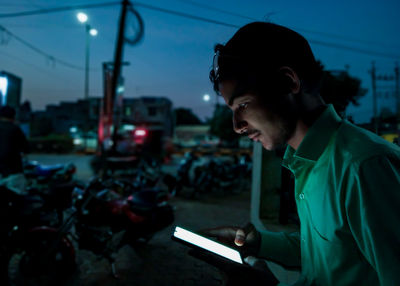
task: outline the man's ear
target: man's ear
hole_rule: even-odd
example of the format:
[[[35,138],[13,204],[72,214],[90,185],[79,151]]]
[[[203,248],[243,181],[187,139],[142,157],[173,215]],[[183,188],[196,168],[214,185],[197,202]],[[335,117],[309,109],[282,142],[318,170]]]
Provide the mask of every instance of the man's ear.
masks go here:
[[[300,80],[296,72],[291,68],[287,66],[284,66],[279,69],[279,77],[281,81],[280,84],[282,84],[282,88],[288,92],[293,93],[291,94],[296,94],[300,92],[301,85]]]

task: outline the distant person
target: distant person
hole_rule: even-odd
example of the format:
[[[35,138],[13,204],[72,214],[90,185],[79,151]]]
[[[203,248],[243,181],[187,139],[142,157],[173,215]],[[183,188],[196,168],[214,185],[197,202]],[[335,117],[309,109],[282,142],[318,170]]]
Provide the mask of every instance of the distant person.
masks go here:
[[[252,225],[246,228],[224,227],[204,231],[204,233],[237,247],[245,254],[277,262],[288,267],[301,267],[301,278],[295,285],[343,286],[348,285],[400,285],[400,148],[366,130],[362,129],[339,117],[332,106],[324,103],[319,94],[319,88],[322,71],[304,37],[283,26],[262,22],[254,22],[243,27],[224,45],[217,45],[210,77],[216,92],[222,96],[233,112],[233,128],[237,133],[246,135],[268,150],[273,150],[282,145],[287,144],[282,164],[293,173],[295,178],[295,196],[300,222],[300,233],[288,233],[256,230]],[[279,283],[268,270],[263,271],[268,278],[266,284],[260,284],[256,278],[260,272],[251,272],[249,268],[236,266],[227,267],[216,259],[205,256],[204,260],[212,263],[227,273],[229,285],[275,285]]]
[[[19,126],[15,124],[15,116],[16,114],[15,109],[9,106],[2,106],[0,109],[0,175],[1,183],[6,185],[18,193],[24,194],[25,179],[23,175],[23,166],[22,157],[24,153],[27,153],[28,149],[28,143],[26,138]]]

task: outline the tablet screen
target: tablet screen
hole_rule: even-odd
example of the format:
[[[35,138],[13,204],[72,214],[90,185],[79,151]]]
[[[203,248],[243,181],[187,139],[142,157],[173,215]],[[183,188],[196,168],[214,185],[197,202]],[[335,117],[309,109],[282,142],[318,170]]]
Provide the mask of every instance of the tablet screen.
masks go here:
[[[187,230],[180,227],[176,227],[172,237],[180,239],[186,242],[199,247],[207,250],[211,252],[222,256],[233,261],[238,263],[243,264],[243,261],[239,252],[234,249],[197,234]]]

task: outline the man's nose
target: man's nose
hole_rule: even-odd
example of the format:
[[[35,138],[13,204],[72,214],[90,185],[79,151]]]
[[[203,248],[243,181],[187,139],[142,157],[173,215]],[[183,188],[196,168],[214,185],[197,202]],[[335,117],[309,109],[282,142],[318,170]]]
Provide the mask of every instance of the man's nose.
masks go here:
[[[248,126],[247,122],[241,118],[235,115],[233,115],[233,128],[236,133],[241,134],[245,132],[247,130]]]

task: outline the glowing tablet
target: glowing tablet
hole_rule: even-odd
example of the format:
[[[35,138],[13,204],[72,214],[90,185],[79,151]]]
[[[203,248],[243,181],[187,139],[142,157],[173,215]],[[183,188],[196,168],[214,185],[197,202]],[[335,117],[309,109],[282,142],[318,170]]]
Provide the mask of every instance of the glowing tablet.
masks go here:
[[[243,264],[243,261],[239,251],[229,247],[197,234],[177,226],[174,231],[172,238],[179,241],[180,240],[190,245],[196,246],[198,247],[219,255],[237,263]]]

